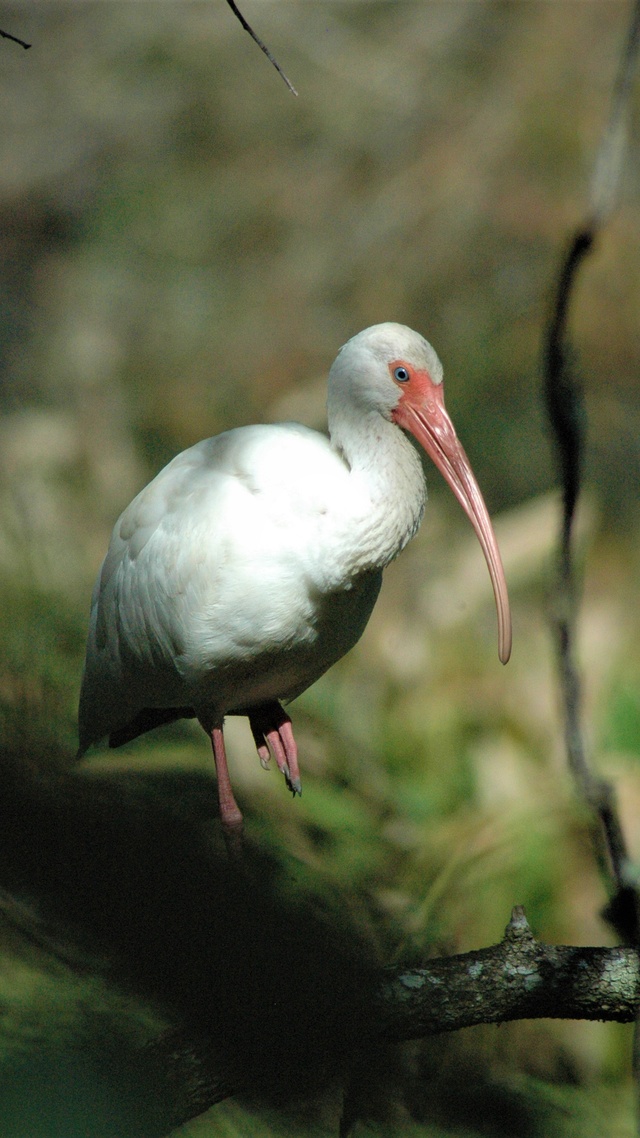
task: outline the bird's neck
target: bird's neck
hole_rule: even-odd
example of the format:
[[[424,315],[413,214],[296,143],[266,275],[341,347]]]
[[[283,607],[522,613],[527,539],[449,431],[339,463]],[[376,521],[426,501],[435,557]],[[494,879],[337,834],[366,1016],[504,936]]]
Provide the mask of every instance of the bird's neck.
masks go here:
[[[353,561],[352,572],[382,569],[401,551],[417,530],[423,515],[426,499],[426,487],[420,459],[413,445],[399,427],[376,412],[364,416],[354,415],[348,420],[343,411],[337,424],[330,423],[331,442],[341,456],[349,471],[350,492],[347,512]]]

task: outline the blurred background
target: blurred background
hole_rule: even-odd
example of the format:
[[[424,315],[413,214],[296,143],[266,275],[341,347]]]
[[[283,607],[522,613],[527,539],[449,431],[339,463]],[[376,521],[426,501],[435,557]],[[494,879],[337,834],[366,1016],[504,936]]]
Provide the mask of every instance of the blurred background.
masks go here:
[[[1,3],[0,27],[32,43],[31,51],[1,40],[0,207],[0,726],[3,751],[50,772],[74,765],[75,718],[90,594],[115,519],[134,494],[176,452],[203,437],[243,423],[294,419],[323,428],[326,374],[339,346],[359,329],[385,319],[410,324],[431,339],[444,364],[447,404],[494,517],[510,584],[515,648],[507,669],[498,663],[494,606],[485,563],[472,531],[435,469],[427,469],[430,502],[420,534],[391,568],[362,643],[293,706],[305,795],[292,803],[278,775],[261,771],[244,719],[228,722],[231,773],[251,836],[291,863],[298,888],[318,896],[337,890],[386,963],[475,948],[498,940],[514,903],[522,903],[539,938],[577,944],[614,943],[599,914],[607,900],[591,849],[588,824],[565,770],[547,600],[558,513],[553,457],[540,401],[541,340],[557,269],[569,235],[587,214],[590,173],[606,119],[630,9],[628,3],[283,1],[245,0],[243,10],[300,91],[295,100],[223,2]],[[579,641],[587,737],[599,771],[615,781],[632,854],[640,850],[640,614],[637,603],[640,447],[640,155],[637,99],[620,205],[581,274],[571,322],[586,387],[590,439],[578,538],[584,587]],[[397,1095],[392,1118],[410,1134],[526,1133],[504,1104],[517,1100],[548,1134],[632,1134],[628,1030],[611,1025],[541,1023],[474,1031],[411,1056],[414,1072],[480,1072],[502,1095],[431,1121],[421,1094]],[[183,724],[84,760],[90,771],[211,769],[207,741],[197,727]],[[278,1125],[224,1103],[181,1134],[278,1133]]]

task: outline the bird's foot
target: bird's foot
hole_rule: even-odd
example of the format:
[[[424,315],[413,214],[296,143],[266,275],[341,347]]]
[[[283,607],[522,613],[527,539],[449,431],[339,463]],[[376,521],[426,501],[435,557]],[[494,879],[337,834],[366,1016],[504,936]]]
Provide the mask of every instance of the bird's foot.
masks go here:
[[[272,752],[279,770],[283,773],[287,786],[294,796],[301,795],[301,784],[296,744],[290,717],[284,711],[280,704],[275,702],[250,710],[249,719],[260,762],[264,769],[268,769]]]

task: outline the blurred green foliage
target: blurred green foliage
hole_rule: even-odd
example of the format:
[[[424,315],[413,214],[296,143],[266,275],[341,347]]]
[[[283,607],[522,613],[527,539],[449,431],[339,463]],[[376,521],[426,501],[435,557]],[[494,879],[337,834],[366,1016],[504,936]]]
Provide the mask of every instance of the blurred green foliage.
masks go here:
[[[293,887],[349,906],[383,959],[420,959],[432,950],[461,951],[497,940],[515,902],[525,903],[535,933],[550,940],[603,942],[610,935],[597,915],[606,901],[591,852],[588,823],[575,803],[564,767],[546,598],[557,510],[546,494],[555,479],[539,398],[539,346],[553,278],[568,233],[584,216],[590,167],[604,121],[627,14],[627,4],[393,3],[265,3],[246,10],[301,92],[293,99],[222,3],[46,3],[8,6],[2,23],[34,44],[29,54],[3,44],[3,119],[0,134],[0,729],[3,749],[49,771],[73,762],[74,718],[90,589],[116,515],[148,477],[177,450],[208,434],[249,421],[295,417],[321,427],[323,379],[339,345],[361,327],[389,318],[408,323],[432,338],[445,364],[448,404],[497,522],[515,609],[514,658],[505,672],[497,663],[491,598],[480,554],[431,470],[429,512],[419,538],[389,571],[381,599],[361,646],[297,702],[294,715],[302,750],[304,799],[291,804],[278,777],[260,771],[243,726],[230,726],[232,771],[252,834],[284,860]],[[638,849],[640,723],[638,581],[640,202],[637,147],[632,149],[621,205],[581,278],[572,324],[585,380],[590,425],[581,642],[588,732],[602,770],[618,782],[629,843]],[[374,1134],[631,1134],[626,1089],[628,1033],[607,1025],[519,1025],[409,1049],[409,1077],[372,1108]],[[289,1123],[229,1102],[180,1134],[328,1133],[335,1124],[334,1108]],[[95,765],[202,766],[207,744],[194,727],[182,724],[116,754],[87,760]],[[424,1108],[424,1084],[440,1086],[440,1123]],[[466,1107],[461,1084],[477,1086]]]

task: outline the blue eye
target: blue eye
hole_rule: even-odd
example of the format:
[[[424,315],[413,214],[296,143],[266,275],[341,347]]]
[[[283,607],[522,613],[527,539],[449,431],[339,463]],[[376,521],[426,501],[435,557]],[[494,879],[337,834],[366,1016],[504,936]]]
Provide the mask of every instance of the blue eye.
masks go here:
[[[395,367],[394,374],[394,378],[399,382],[403,383],[408,381],[410,377],[410,374],[407,368],[403,366]]]

